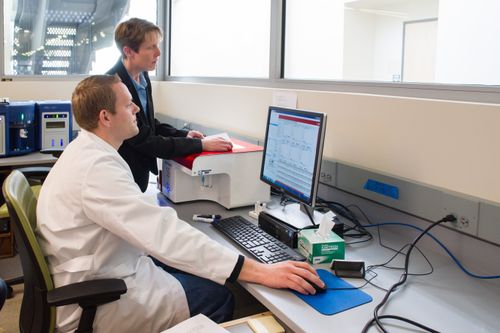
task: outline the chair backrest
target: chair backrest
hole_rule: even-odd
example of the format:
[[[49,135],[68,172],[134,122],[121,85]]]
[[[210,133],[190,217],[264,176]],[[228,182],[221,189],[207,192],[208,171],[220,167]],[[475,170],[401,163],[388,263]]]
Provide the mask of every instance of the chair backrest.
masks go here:
[[[7,297],[8,291],[8,287],[6,283],[3,279],[0,278],[0,310],[1,310],[5,301]]]
[[[39,244],[35,235],[36,223],[36,208],[37,200],[26,178],[21,172],[15,170],[5,179],[2,189],[5,200],[9,211],[11,223],[21,260],[24,277],[24,294],[21,308],[20,321],[20,333],[47,332],[53,332],[55,325],[55,308],[47,305],[46,293],[54,288],[52,278]]]

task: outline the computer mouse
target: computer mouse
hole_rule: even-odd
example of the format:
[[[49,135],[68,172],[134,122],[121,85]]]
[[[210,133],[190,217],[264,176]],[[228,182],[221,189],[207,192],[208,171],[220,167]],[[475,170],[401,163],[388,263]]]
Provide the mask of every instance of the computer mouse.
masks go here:
[[[320,287],[320,286],[315,284],[315,283],[308,280],[306,280],[308,283],[312,285],[316,292],[315,295],[321,294],[326,292],[327,291],[327,287],[325,283],[324,287]]]

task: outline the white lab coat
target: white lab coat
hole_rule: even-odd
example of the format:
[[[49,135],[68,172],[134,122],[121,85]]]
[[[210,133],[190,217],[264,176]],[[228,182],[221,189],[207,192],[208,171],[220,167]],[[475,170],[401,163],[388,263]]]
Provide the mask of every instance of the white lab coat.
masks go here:
[[[80,281],[102,278],[121,278],[125,280],[128,290],[120,300],[98,307],[93,332],[159,332],[189,317],[189,311],[185,294],[181,285],[174,277],[157,267],[147,255],[151,255],[169,265],[179,269],[223,284],[234,269],[238,254],[222,246],[177,217],[175,209],[158,206],[154,197],[143,194],[134,182],[129,167],[114,148],[92,133],[83,131],[66,149],[52,169],[42,187],[37,208],[38,223],[37,232],[42,249],[48,260],[56,287]],[[69,305],[57,309],[57,326],[59,332],[73,331],[76,327],[81,313],[78,305]]]

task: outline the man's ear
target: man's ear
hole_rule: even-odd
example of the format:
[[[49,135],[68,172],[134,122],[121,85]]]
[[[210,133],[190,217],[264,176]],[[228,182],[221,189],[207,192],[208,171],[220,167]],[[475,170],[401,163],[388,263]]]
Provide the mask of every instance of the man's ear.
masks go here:
[[[133,51],[130,47],[126,46],[124,46],[123,49],[123,53],[125,54],[126,58],[128,58],[133,55]]]
[[[108,110],[104,109],[102,109],[99,113],[98,121],[103,127],[108,128],[111,126],[111,121],[110,114],[111,114]]]

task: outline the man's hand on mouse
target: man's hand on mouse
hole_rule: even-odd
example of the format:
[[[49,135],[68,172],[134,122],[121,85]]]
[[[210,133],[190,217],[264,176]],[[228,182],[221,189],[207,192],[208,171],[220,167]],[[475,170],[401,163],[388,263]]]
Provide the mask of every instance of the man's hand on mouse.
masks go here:
[[[255,282],[273,288],[286,288],[291,289],[303,294],[315,294],[316,291],[311,282],[324,289],[325,285],[321,280],[314,268],[304,262],[289,261],[273,264],[265,264],[259,263],[252,259],[246,258],[238,280],[250,282]]]

